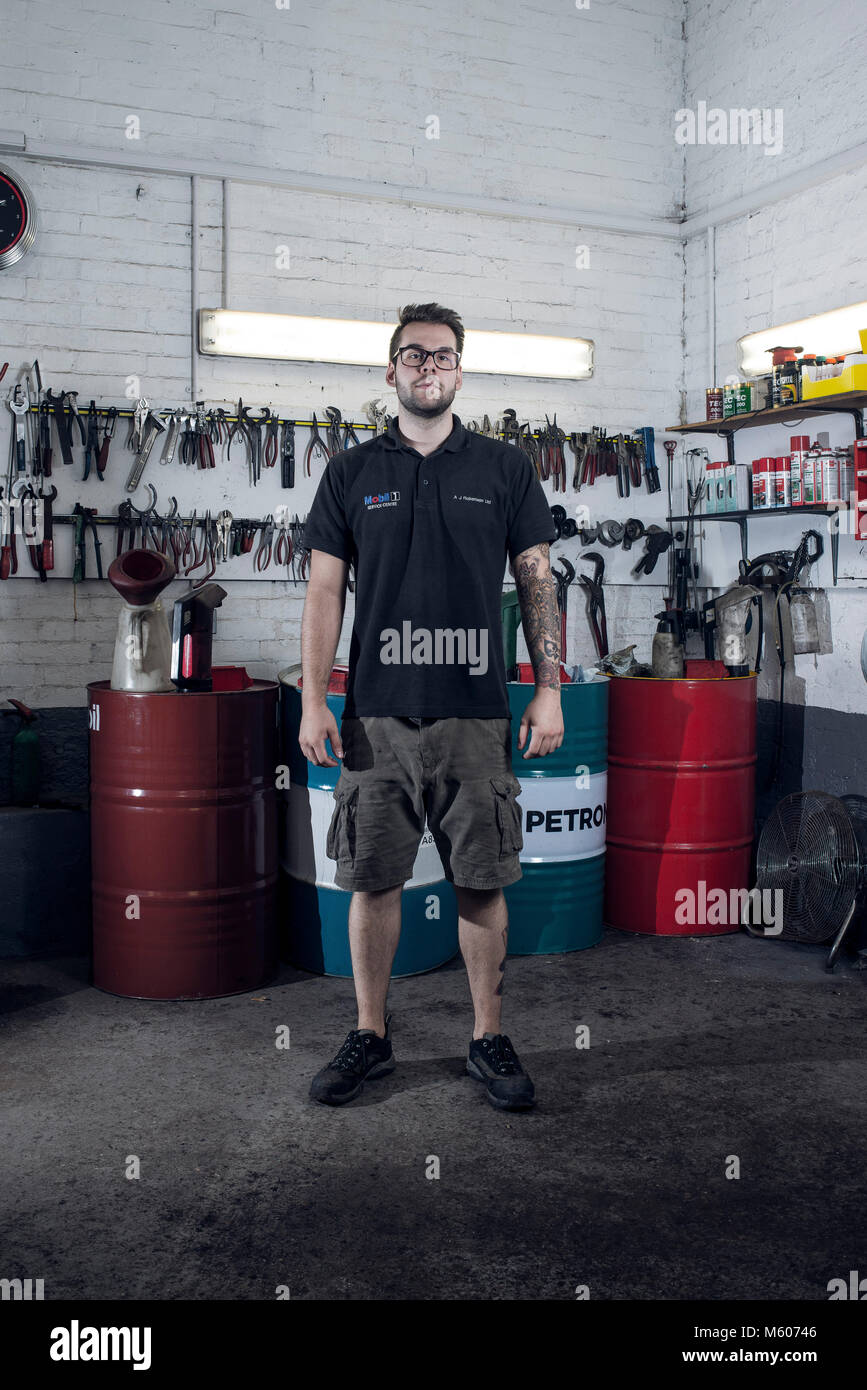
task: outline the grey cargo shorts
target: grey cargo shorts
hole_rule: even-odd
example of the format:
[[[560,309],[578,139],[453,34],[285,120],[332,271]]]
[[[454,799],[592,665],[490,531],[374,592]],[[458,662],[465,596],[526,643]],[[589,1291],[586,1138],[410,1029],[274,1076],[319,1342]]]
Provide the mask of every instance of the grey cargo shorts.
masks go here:
[[[426,820],[442,860],[445,878],[457,886],[487,890],[512,884],[523,877],[518,855],[523,846],[521,809],[516,799],[521,787],[512,770],[510,718],[443,718],[422,720],[400,717],[344,717],[340,726],[345,758],[333,794],[335,804],[326,842],[326,855],[337,862],[335,885],[346,890],[377,891],[402,884],[410,879]]]

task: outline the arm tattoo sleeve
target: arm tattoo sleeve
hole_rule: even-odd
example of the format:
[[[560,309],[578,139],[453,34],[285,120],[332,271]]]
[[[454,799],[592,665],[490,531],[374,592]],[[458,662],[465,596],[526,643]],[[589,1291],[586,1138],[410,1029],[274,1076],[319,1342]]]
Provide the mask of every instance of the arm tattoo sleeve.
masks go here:
[[[515,578],[527,647],[533,667],[537,686],[560,691],[560,622],[556,594],[556,581],[550,570],[548,543],[543,543],[522,552],[514,561]]]

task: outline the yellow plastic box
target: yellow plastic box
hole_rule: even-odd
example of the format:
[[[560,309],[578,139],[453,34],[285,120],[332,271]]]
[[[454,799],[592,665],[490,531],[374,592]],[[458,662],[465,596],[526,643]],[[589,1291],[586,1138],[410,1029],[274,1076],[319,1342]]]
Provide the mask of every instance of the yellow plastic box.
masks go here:
[[[867,362],[846,367],[840,375],[813,382],[805,380],[802,384],[802,399],[806,400],[854,391],[867,391]]]

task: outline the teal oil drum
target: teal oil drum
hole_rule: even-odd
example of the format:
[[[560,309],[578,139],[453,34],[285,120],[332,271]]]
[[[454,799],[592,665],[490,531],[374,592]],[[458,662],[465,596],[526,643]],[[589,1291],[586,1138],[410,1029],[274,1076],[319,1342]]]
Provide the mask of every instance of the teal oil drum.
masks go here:
[[[313,973],[351,978],[352,968],[347,922],[352,893],[335,886],[336,863],[325,854],[327,834],[334,808],[333,794],[341,767],[317,766],[306,759],[297,743],[302,711],[300,684],[301,669],[299,665],[280,673],[281,775],[280,834],[280,935],[284,952],[293,965]],[[401,934],[392,969],[392,978],[424,973],[446,963],[458,953],[458,914],[454,889],[443,876],[442,862],[431,834],[426,826],[411,878],[403,888]],[[345,672],[335,667],[326,699],[340,729],[345,703]]]
[[[512,766],[521,786],[520,800],[524,846],[520,856],[523,879],[504,889],[509,912],[509,955],[565,953],[594,946],[602,937],[607,808],[608,678],[604,675],[587,682],[560,685],[565,737],[559,749],[543,757],[527,759],[517,743],[522,715],[535,693],[535,685],[510,681],[507,686],[512,720]]]

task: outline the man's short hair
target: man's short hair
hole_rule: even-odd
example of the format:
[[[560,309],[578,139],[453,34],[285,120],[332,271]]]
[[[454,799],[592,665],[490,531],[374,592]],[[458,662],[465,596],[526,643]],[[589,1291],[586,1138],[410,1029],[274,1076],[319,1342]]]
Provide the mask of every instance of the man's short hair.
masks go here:
[[[457,352],[462,353],[465,331],[460,317],[456,312],[437,303],[430,303],[421,305],[413,304],[407,305],[398,310],[399,318],[398,324],[392,336],[389,347],[389,361],[392,361],[398,349],[402,331],[409,323],[438,323],[449,327],[455,335]]]

